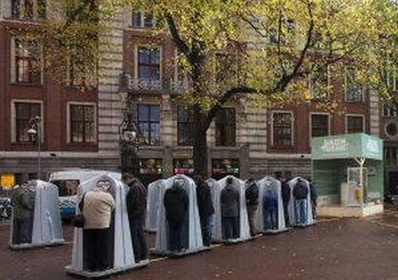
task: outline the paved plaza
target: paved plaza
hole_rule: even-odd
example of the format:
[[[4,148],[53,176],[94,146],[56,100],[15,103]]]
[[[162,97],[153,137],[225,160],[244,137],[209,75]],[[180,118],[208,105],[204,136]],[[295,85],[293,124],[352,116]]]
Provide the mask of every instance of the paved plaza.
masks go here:
[[[181,259],[153,258],[147,268],[121,274],[111,277],[119,279],[137,279],[141,280],[158,279],[181,279],[185,280],[224,279],[277,280],[292,279],[320,279],[325,280],[332,279],[341,280],[346,279],[377,280],[398,279],[398,212],[394,210],[386,210],[384,214],[361,219],[347,218],[320,219],[316,226],[300,229],[296,229],[283,234],[271,236],[263,236],[253,241],[234,245],[215,245],[211,251],[189,256]],[[64,266],[70,263],[72,244],[73,228],[69,225],[64,225],[64,233],[67,244],[63,246],[23,251],[10,251],[7,246],[9,235],[9,224],[0,224],[0,279],[5,280],[23,279],[36,280],[48,280],[76,279],[64,274]],[[153,247],[155,238],[154,234],[148,234],[148,241]]]

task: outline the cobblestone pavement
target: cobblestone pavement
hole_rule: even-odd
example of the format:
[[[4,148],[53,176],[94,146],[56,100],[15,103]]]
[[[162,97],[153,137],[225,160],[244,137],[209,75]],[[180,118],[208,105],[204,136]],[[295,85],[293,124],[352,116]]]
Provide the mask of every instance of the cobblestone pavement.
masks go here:
[[[210,252],[206,252],[180,259],[152,258],[150,265],[146,268],[117,275],[111,278],[144,280],[155,279],[180,279],[184,280],[215,279],[238,279],[263,280],[296,279],[349,280],[357,279],[364,280],[398,280],[398,225],[397,221],[398,212],[388,209],[384,214],[371,217],[358,219],[321,219],[316,226],[300,229],[296,229],[283,234],[272,236],[263,236],[253,241],[234,245],[214,246]],[[63,246],[23,251],[12,251],[8,249],[9,228],[8,224],[0,224],[0,280],[7,280],[15,279],[48,280],[75,279],[71,276],[64,274],[64,267],[70,262],[72,246],[72,228],[69,224],[64,226],[65,239],[69,242]],[[154,234],[148,234],[149,244],[154,245]]]

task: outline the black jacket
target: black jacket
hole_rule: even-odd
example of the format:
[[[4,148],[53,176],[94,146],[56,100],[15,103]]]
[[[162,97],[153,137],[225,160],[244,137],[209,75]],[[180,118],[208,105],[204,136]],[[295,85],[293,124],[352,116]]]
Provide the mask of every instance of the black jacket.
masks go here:
[[[220,203],[221,201],[221,213],[222,217],[235,217],[239,216],[239,192],[232,186],[226,186],[221,192]]]
[[[200,217],[206,217],[211,215],[215,212],[211,196],[210,188],[206,182],[202,181],[197,183],[199,184],[198,185],[196,189],[197,197],[198,208]]]
[[[187,193],[184,188],[178,187],[174,187],[174,186],[166,190],[164,197],[164,205],[166,212],[166,217],[168,221],[177,222],[182,222],[188,210],[189,203],[189,199]]]
[[[259,194],[258,187],[256,183],[257,182],[253,182],[246,188],[245,192],[246,198],[246,204],[249,205],[253,206],[258,205],[259,201],[258,202]]]
[[[281,183],[281,191],[282,199],[284,203],[288,203],[290,201],[291,195],[291,190],[288,181],[285,181]]]
[[[126,196],[126,205],[129,219],[145,219],[146,210],[147,198],[147,192],[145,186],[138,182],[135,182],[130,188]]]

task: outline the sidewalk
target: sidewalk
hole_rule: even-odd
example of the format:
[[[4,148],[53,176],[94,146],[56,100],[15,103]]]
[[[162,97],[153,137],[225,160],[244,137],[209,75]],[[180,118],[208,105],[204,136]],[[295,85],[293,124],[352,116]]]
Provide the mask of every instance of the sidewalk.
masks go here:
[[[360,219],[321,219],[316,226],[302,229],[296,229],[287,233],[273,236],[263,236],[251,242],[227,246],[220,245],[213,247],[212,251],[194,255],[181,259],[153,258],[148,268],[114,276],[118,279],[137,279],[141,280],[158,279],[189,280],[210,279],[263,280],[267,279],[278,280],[292,279],[353,280],[398,280],[397,254],[398,250],[398,226],[397,222],[398,212],[388,210],[382,215]],[[18,252],[10,251],[7,246],[9,227],[1,224],[0,229],[0,278],[5,280],[24,279],[35,280],[76,279],[64,274],[64,266],[70,263],[72,246],[71,242],[64,246]],[[65,239],[70,242],[72,238],[72,226],[64,226]],[[152,246],[154,241],[154,234],[149,237]]]

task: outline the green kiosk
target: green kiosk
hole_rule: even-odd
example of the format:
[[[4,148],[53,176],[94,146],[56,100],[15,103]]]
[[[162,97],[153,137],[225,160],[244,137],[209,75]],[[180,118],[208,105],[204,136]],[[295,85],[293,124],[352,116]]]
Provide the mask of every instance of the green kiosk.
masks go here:
[[[382,139],[362,133],[349,134],[312,138],[312,173],[313,181],[319,186],[318,206],[317,211],[319,216],[356,217],[361,217],[383,212],[383,187],[384,183],[383,160],[383,144]]]

